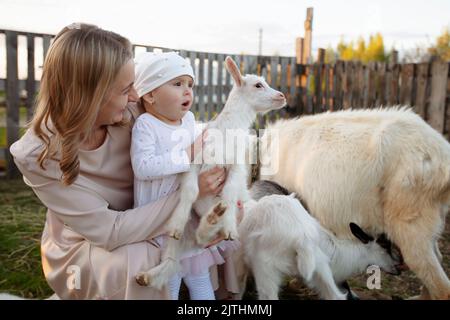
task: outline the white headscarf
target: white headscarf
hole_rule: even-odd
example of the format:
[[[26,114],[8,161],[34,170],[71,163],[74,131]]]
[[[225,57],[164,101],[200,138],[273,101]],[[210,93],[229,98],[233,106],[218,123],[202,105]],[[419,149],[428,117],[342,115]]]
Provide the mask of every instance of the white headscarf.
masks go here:
[[[140,97],[164,84],[165,83],[175,78],[183,75],[187,75],[195,79],[193,70],[190,64],[182,57],[175,52],[155,53],[146,52],[139,55],[135,58],[135,81],[134,86],[139,96]]]

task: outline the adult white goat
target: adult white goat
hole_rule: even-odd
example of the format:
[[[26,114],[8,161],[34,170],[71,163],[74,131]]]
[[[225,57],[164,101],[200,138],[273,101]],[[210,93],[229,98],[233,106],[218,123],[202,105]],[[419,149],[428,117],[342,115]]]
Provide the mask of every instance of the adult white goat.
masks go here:
[[[180,251],[195,244],[193,240],[182,236],[193,207],[198,215],[202,217],[196,236],[197,244],[206,244],[216,235],[216,231],[220,231],[228,239],[238,239],[236,215],[238,199],[244,201],[248,198],[247,191],[247,166],[243,160],[241,164],[237,163],[235,157],[241,150],[234,150],[230,153],[226,145],[235,141],[226,141],[229,132],[233,130],[241,130],[241,134],[248,134],[248,130],[255,119],[257,114],[284,107],[286,103],[285,97],[282,93],[271,88],[264,79],[255,75],[248,75],[242,76],[236,64],[231,58],[227,57],[225,61],[226,68],[234,80],[234,85],[223,109],[216,119],[208,123],[208,136],[203,147],[203,152],[197,155],[203,159],[195,159],[194,163],[204,163],[200,165],[193,164],[188,172],[182,174],[180,184],[180,201],[169,222],[170,235],[174,238],[169,239],[167,249],[163,251],[161,264],[146,272],[140,272],[135,278],[140,285],[149,285],[160,289],[177,270],[179,266],[178,259]],[[209,196],[198,199],[198,174],[218,165],[225,167],[227,171],[227,178],[220,197]],[[227,209],[223,217],[223,230],[213,230],[204,226],[208,226],[205,215],[222,199],[226,205]],[[176,241],[172,239],[183,239],[183,241]]]
[[[400,256],[384,246],[383,236],[375,241],[373,237],[368,235],[355,224],[350,223],[351,233],[361,241],[338,239],[330,232],[321,226],[316,219],[310,216],[293,193],[289,196],[276,194],[262,197],[259,201],[248,201],[245,206],[245,216],[239,226],[239,231],[242,242],[241,254],[246,266],[253,272],[258,293],[259,299],[278,299],[278,292],[284,275],[301,276],[306,284],[310,287],[317,290],[321,298],[327,299],[340,300],[346,299],[347,295],[335,284],[341,285],[351,276],[364,272],[369,265],[377,265],[383,270],[389,273],[398,274],[399,270],[395,267],[401,263]],[[247,271],[244,265],[240,272],[241,292],[244,293]]]
[[[349,222],[355,222],[371,234],[385,233],[400,249],[406,264],[424,284],[421,298],[450,299],[450,282],[440,263],[442,259],[437,242],[443,230],[450,200],[450,144],[415,113],[406,108],[340,111],[280,121],[267,128],[279,138],[268,141],[266,134],[262,139],[262,163],[271,166],[269,170],[261,171],[261,178],[271,180],[300,195],[306,202],[311,214],[318,219],[321,225],[333,232],[339,237],[350,237],[348,226]],[[276,146],[270,145],[277,142]]]

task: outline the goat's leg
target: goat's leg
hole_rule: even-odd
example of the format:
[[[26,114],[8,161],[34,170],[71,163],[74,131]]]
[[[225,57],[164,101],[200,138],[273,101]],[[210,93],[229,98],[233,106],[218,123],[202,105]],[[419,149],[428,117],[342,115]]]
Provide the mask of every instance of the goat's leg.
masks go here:
[[[417,296],[412,297],[409,299],[416,300],[430,300],[432,299],[430,294],[426,286],[421,286],[421,294]],[[434,246],[435,254],[440,264],[442,264],[443,258],[439,248],[438,241],[435,240],[434,242]]]
[[[246,290],[248,275],[250,271],[245,261],[244,254],[244,246],[242,245],[232,256],[233,262],[234,267],[235,265],[236,276],[238,281],[239,289],[239,293],[235,295],[235,299],[238,300],[242,300],[244,294]]]
[[[244,165],[232,165],[229,170],[227,179],[222,192],[222,198],[228,208],[223,219],[223,233],[228,240],[238,239],[237,222],[237,210],[238,212],[237,203],[239,199],[244,202],[248,199],[247,180],[247,171]]]
[[[434,243],[434,247],[435,253],[440,263],[442,263],[443,259],[442,253],[440,252],[439,245],[437,240],[435,240]]]
[[[435,237],[436,231],[442,221],[439,221],[439,211],[434,208],[427,208],[411,215],[416,218],[412,221],[397,219],[394,221],[386,221],[386,230],[391,239],[397,244],[400,249],[405,262],[427,288],[423,290],[421,298],[425,299],[429,298],[434,299],[450,299],[450,282],[441,265],[439,259],[439,255],[436,250],[437,246]],[[386,212],[386,217],[394,217],[391,212]]]
[[[282,280],[282,274],[278,271],[276,267],[268,263],[268,258],[264,259],[261,255],[257,253],[252,260],[252,269],[258,294],[258,300],[279,300],[279,290]]]
[[[144,286],[150,286],[156,289],[161,290],[163,286],[167,284],[169,280],[175,273],[179,271],[179,258],[182,246],[182,242],[174,239],[175,238],[168,237],[167,240],[168,241],[167,246],[162,253],[162,260],[160,264],[145,272],[139,272],[136,276],[136,281],[139,285]]]
[[[321,298],[328,300],[346,300],[346,295],[341,292],[338,288],[336,284],[329,264],[329,259],[322,251],[318,250],[315,253],[316,257],[316,261],[315,265],[316,269],[311,280],[306,283],[310,285],[318,291]]]
[[[347,297],[347,300],[360,300],[360,299],[355,292],[352,291],[347,281],[344,281],[338,285],[338,288],[340,291],[345,293]]]
[[[198,174],[199,168],[196,166],[192,166],[190,170],[181,176],[180,189],[180,199],[179,203],[175,209],[168,223],[169,236],[170,236],[178,240],[181,238],[185,227],[191,213],[192,204],[194,203],[198,196],[199,191],[198,184]]]

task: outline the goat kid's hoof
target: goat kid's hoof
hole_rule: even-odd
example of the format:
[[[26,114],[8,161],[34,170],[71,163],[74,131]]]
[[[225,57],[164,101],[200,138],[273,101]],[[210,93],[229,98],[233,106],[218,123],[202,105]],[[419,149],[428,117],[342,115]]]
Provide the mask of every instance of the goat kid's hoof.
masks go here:
[[[290,290],[297,292],[302,292],[300,291],[304,290],[304,286],[302,284],[297,278],[292,278],[294,279],[289,280],[287,285]]]
[[[238,239],[238,237],[237,233],[233,232],[229,231],[231,232],[223,232],[223,233],[225,236],[225,240],[231,240],[229,241],[236,240]]]
[[[182,236],[183,235],[181,231],[177,230],[172,231],[169,235],[171,237],[177,240],[180,240]]]
[[[136,282],[141,286],[148,286],[150,284],[150,280],[148,274],[144,272],[139,272],[136,277]]]
[[[208,235],[201,233],[197,233],[196,236],[196,240],[199,245],[204,246],[208,244],[208,243],[212,241]]]
[[[231,234],[232,233],[228,233],[228,236],[224,239],[231,241],[235,239]]]
[[[225,212],[227,208],[226,204],[223,202],[221,201],[215,205],[211,213],[209,215],[208,213],[207,220],[208,224],[213,225],[217,224]]]

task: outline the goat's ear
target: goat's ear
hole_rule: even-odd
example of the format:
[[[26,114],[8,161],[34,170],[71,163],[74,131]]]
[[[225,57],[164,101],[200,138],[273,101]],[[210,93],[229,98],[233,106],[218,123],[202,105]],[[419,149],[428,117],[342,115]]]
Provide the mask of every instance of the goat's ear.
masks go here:
[[[239,87],[243,85],[243,81],[242,76],[236,64],[230,56],[227,56],[225,60],[225,64],[226,68],[234,80],[237,86],[239,86]]]
[[[349,225],[352,233],[355,237],[359,239],[362,243],[366,244],[374,240],[374,238],[366,233],[356,224],[352,222]]]
[[[385,233],[382,233],[382,234],[378,236],[376,240],[377,244],[379,244],[382,248],[387,249],[391,248],[392,246],[392,245],[391,241],[387,238]]]

